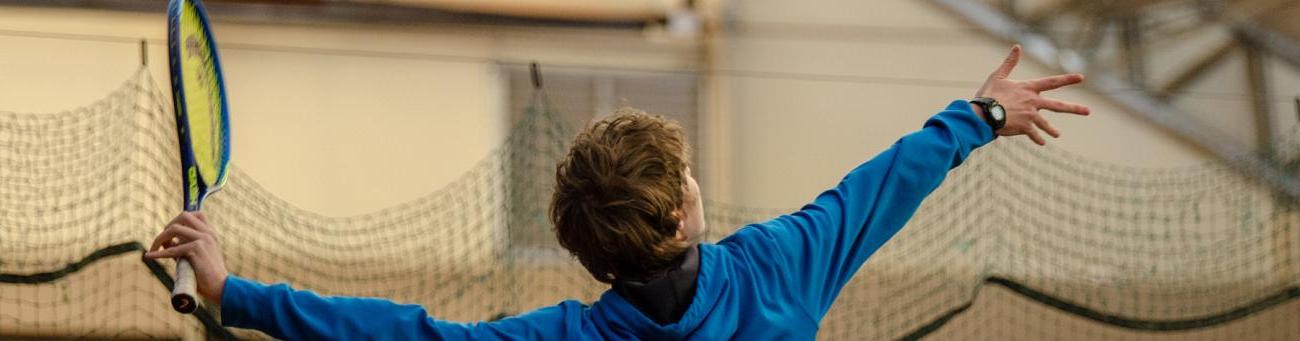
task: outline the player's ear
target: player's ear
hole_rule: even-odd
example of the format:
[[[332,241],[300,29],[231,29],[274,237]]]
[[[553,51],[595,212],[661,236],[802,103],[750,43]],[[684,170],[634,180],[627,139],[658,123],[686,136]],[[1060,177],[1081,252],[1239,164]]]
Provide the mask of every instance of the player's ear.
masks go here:
[[[686,232],[686,218],[683,209],[678,209],[673,212],[673,216],[677,221],[677,226],[674,238],[680,241],[685,241],[689,238]]]

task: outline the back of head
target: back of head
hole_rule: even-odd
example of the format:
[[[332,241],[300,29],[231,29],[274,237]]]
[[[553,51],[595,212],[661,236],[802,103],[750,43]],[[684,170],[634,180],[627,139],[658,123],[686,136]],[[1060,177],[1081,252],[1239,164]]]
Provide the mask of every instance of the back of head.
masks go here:
[[[592,123],[578,135],[567,155],[557,166],[556,185],[550,208],[550,217],[560,244],[572,253],[597,280],[608,283],[618,280],[643,280],[667,269],[690,246],[688,242],[675,238],[685,197],[686,171],[689,152],[680,125],[662,117],[648,115],[638,110],[625,108],[608,117]]]

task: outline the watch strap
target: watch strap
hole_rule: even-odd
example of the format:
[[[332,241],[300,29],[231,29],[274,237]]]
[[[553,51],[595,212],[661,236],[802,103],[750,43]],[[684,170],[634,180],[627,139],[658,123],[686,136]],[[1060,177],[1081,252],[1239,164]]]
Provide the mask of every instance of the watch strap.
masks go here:
[[[995,99],[987,97],[978,97],[970,100],[970,103],[977,105],[983,112],[982,118],[995,132],[1005,126],[1005,108],[1004,111],[1004,116],[1002,120],[998,120],[994,118],[991,110],[995,106],[1000,106]]]

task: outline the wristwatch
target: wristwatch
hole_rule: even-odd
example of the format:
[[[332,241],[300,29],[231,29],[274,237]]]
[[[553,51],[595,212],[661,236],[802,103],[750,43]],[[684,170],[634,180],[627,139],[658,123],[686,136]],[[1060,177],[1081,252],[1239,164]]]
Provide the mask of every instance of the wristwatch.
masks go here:
[[[993,131],[996,132],[1005,126],[1006,120],[1006,114],[1005,110],[995,99],[986,97],[981,97],[970,100],[970,103],[974,104],[980,107],[985,114],[983,118],[987,124],[989,124]]]

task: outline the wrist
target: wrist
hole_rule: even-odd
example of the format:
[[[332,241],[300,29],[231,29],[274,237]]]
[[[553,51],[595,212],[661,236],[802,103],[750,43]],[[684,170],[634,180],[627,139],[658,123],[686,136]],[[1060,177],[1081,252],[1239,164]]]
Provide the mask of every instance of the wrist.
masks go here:
[[[983,109],[983,108],[978,105],[975,104],[968,101],[968,104],[971,108],[973,113],[974,113],[982,120],[988,121],[987,120],[987,115]]]
[[[205,293],[200,294],[205,294],[205,298],[210,302],[220,303],[223,297],[224,289],[227,280],[229,275],[226,273],[222,273],[212,285],[212,288]]]

